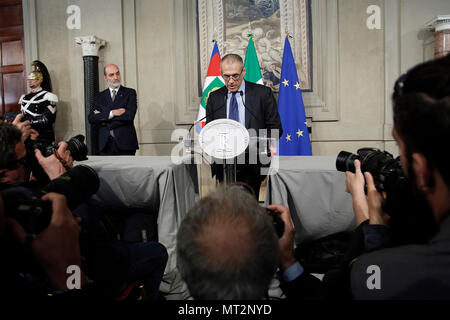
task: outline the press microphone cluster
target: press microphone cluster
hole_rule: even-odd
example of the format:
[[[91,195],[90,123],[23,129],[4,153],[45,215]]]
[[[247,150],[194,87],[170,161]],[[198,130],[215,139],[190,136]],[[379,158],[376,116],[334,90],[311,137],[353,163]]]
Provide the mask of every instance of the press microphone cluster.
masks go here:
[[[196,124],[204,120],[208,117],[212,115],[217,111],[221,109],[226,106],[227,94],[227,92],[226,92],[223,98],[223,103],[220,107],[213,111],[208,113],[202,118],[196,121],[190,126],[186,139],[184,140],[184,144],[186,148],[190,148],[191,147],[191,143],[192,141],[190,136],[190,132],[195,124]]]
[[[250,108],[247,107],[243,98],[244,92],[240,90],[241,91],[238,91],[241,97],[241,100],[245,109],[248,110],[251,115],[257,120],[258,120],[259,123],[262,123],[259,118],[255,116],[253,112],[252,112]]]
[[[194,125],[202,121],[227,105],[226,100],[227,102],[227,98],[228,92],[227,90],[224,96],[224,100],[222,106],[213,111],[208,113],[207,115],[200,119],[194,122],[190,127],[188,131],[187,138],[185,141],[185,147],[189,148],[191,145],[190,131],[191,131]],[[260,123],[262,123],[260,119],[257,117],[255,115],[251,110],[251,109],[246,106],[244,99],[244,91],[240,90],[236,92],[239,93],[243,105],[246,110]]]

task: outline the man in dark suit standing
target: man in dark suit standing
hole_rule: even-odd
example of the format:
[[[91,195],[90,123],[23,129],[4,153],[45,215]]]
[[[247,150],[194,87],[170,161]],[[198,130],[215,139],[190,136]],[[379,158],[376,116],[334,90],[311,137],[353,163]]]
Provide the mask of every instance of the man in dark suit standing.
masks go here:
[[[137,103],[136,90],[122,86],[120,85],[120,72],[118,67],[113,64],[107,64],[104,69],[104,79],[108,85],[107,89],[101,92],[96,96],[88,118],[90,123],[99,125],[99,149],[100,155],[135,155],[137,148],[139,150],[136,132],[134,125],[134,119],[137,109]]]
[[[239,122],[247,129],[255,129],[257,134],[260,129],[268,129],[268,137],[281,137],[282,133],[282,127],[276,101],[270,88],[243,80],[245,73],[245,69],[243,61],[239,55],[233,54],[228,54],[221,60],[221,69],[222,77],[225,82],[225,86],[211,93],[208,99],[206,110],[207,119],[207,123],[217,119],[225,118],[232,119]],[[244,182],[250,185],[255,192],[255,196],[258,198],[260,186],[265,177],[260,171],[262,165],[258,164],[248,164],[247,161],[245,165],[237,165],[236,177],[238,182]],[[213,166],[212,170],[221,181],[222,178],[222,170],[221,166]]]

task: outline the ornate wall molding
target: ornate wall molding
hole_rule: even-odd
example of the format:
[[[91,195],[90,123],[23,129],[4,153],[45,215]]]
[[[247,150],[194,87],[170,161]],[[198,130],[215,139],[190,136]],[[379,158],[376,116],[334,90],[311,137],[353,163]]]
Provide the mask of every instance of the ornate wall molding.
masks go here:
[[[280,28],[283,39],[286,29],[293,37],[292,48],[298,71],[299,77],[304,81],[303,86],[311,89],[304,92],[303,96],[305,104],[307,117],[311,117],[313,121],[335,121],[339,119],[339,109],[338,80],[339,76],[338,5],[338,0],[317,0],[311,1],[311,24],[305,23],[308,19],[308,0],[280,0]],[[198,0],[198,10],[200,53],[200,68],[202,84],[206,74],[212,49],[212,40],[217,39],[220,52],[224,53],[224,9],[222,0]],[[310,45],[308,27],[312,27],[312,49]],[[309,68],[312,68],[312,77],[307,77]],[[308,59],[308,50],[312,50],[312,58]]]
[[[28,74],[30,70],[31,62],[38,59],[37,34],[36,8],[35,0],[22,0],[23,13],[24,33],[25,54],[26,66],[26,74]]]
[[[198,61],[199,57],[198,46],[199,40],[198,35],[203,32],[197,30],[197,5],[196,0],[188,1],[174,1],[174,31],[173,44],[174,48],[173,55],[174,98],[175,124],[180,125],[193,123],[197,115],[199,106],[201,93],[198,91],[202,84],[199,84],[199,70]],[[201,50],[200,59],[203,60],[206,51]],[[203,3],[198,3],[204,6],[208,5],[208,0]],[[205,45],[200,40],[200,48]],[[201,18],[206,19],[206,14]]]
[[[339,70],[339,38],[338,15],[338,0],[313,0],[311,6],[313,45],[312,51],[313,69],[313,88],[312,92],[304,92],[303,97],[306,108],[306,113],[307,117],[311,117],[313,121],[335,121],[339,120],[339,92],[338,88]]]

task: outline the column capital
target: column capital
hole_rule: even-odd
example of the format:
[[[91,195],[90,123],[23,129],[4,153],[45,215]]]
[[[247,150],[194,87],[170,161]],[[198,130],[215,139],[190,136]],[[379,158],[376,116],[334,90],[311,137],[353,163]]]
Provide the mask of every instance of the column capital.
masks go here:
[[[94,35],[88,35],[90,36],[85,36],[75,37],[75,41],[76,43],[81,45],[82,46],[82,50],[83,56],[97,56],[98,58],[98,53],[100,48],[106,45],[106,41],[97,37]]]
[[[439,15],[435,17],[426,24],[428,28],[434,29],[435,32],[437,32],[445,30],[450,30],[450,15]]]

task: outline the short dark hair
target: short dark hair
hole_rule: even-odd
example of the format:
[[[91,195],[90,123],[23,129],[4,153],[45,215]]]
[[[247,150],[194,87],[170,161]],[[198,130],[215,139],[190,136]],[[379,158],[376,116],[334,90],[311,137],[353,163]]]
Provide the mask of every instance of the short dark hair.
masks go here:
[[[191,209],[186,217],[182,222],[177,235],[177,255],[178,267],[191,295],[196,299],[211,300],[235,300],[258,299],[263,298],[277,269],[279,257],[278,239],[270,218],[252,195],[240,189],[227,187],[219,189],[201,200]]]
[[[17,157],[15,149],[17,144],[21,141],[22,137],[21,131],[16,127],[10,123],[0,122],[0,169],[4,169],[8,167],[9,164],[17,160]]]
[[[450,187],[450,166],[448,165],[450,157],[450,150],[446,144],[450,138],[450,96],[440,99],[435,99],[424,93],[408,93],[399,96],[394,106],[394,127],[397,133],[403,141],[405,146],[405,155],[410,163],[413,152],[419,152],[427,159],[428,167],[432,169],[436,168],[439,172],[447,185]]]
[[[412,68],[397,79],[392,97],[393,101],[394,127],[396,131],[405,144],[405,155],[410,163],[413,152],[420,152],[427,158],[428,166],[439,171],[447,185],[450,186],[450,166],[448,166],[449,149],[441,143],[448,140],[450,123],[450,54],[420,64]]]
[[[450,53],[445,56],[438,58],[416,65],[398,78],[394,86],[393,98],[394,104],[399,97],[403,94],[418,92],[426,93],[429,96],[435,99],[441,99],[450,96]]]

